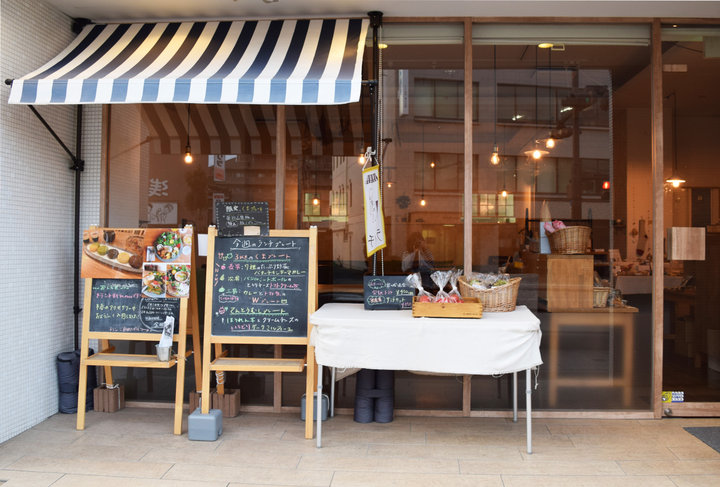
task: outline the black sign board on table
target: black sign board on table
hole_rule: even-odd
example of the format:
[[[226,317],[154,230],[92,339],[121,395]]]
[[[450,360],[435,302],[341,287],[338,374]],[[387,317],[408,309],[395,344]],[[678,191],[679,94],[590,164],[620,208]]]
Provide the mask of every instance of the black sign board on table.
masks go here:
[[[302,237],[248,237],[216,237],[214,243],[214,268],[212,272],[212,336],[257,336],[281,338],[286,337],[307,337],[309,239]]]
[[[222,237],[239,236],[265,236],[269,235],[269,211],[268,202],[234,202],[216,201],[215,213],[218,235]]]
[[[406,276],[364,276],[364,308],[373,310],[392,310],[411,309],[414,290],[410,285],[406,283]]]
[[[90,304],[90,331],[97,332],[142,333],[162,333],[165,320],[167,316],[174,316],[175,329],[174,333],[178,333],[180,310],[180,298],[163,299],[142,297],[141,292],[142,281],[138,279],[99,279],[92,279],[92,292]]]

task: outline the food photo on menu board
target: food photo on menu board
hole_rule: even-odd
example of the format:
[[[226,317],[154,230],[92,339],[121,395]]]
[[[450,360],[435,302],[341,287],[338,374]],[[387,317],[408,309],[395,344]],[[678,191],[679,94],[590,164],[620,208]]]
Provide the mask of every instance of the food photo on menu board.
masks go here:
[[[183,228],[147,228],[139,229],[91,228],[83,233],[83,248],[81,277],[88,278],[142,279],[142,296],[158,298],[162,297],[175,298],[189,297],[190,287],[193,232],[191,227]]]

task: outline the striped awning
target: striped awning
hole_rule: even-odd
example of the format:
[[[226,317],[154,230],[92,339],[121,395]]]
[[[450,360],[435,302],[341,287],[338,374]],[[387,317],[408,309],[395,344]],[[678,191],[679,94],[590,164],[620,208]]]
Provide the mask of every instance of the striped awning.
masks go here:
[[[328,105],[356,102],[360,97],[362,56],[368,24],[367,19],[324,19],[146,23],[88,25],[66,49],[40,69],[13,81],[9,103],[42,104],[167,103]]]
[[[191,106],[191,125],[190,144],[198,154],[227,154],[274,155],[276,150],[276,115],[274,107],[265,105],[200,104]],[[363,125],[362,108],[360,102],[351,104],[320,106],[287,106],[285,115],[287,136],[286,143],[288,154],[295,156],[357,156],[363,149],[363,141],[371,138],[370,127]],[[182,154],[187,143],[187,113],[184,105],[170,104],[145,104],[137,106],[146,129],[151,152],[158,154]]]

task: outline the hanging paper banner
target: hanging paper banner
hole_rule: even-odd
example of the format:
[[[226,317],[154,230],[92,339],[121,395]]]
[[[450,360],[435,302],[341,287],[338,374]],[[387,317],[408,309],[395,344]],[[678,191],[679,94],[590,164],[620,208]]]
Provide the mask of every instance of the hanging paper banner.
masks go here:
[[[366,244],[366,253],[368,257],[372,255],[376,252],[386,247],[386,242],[384,222],[380,189],[379,166],[372,166],[362,170],[363,184]]]

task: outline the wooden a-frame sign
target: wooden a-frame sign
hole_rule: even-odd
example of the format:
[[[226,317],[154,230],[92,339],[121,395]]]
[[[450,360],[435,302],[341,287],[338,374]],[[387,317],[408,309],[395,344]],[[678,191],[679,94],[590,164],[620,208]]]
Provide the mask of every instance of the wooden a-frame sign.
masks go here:
[[[306,411],[305,438],[313,438],[313,394],[315,389],[316,371],[314,348],[310,344],[311,325],[308,318],[317,308],[317,228],[313,227],[308,230],[270,230],[270,236],[256,236],[220,237],[215,226],[208,228],[207,269],[205,304],[202,381],[202,398],[210,398],[210,371],[273,372],[303,372],[306,368]],[[228,350],[222,351],[222,344],[249,344],[300,345],[306,347],[305,358],[272,358],[228,357]],[[203,399],[201,403],[201,413],[208,414],[211,401]],[[215,359],[210,361],[214,344]]]
[[[182,432],[182,418],[184,391],[185,365],[187,358],[192,354],[194,358],[196,390],[200,390],[201,384],[199,372],[202,365],[198,315],[196,276],[191,275],[188,298],[175,298],[173,303],[165,299],[156,299],[145,306],[147,313],[158,315],[163,322],[165,313],[175,316],[176,330],[172,338],[173,348],[177,347],[177,353],[167,361],[160,361],[156,354],[127,354],[115,353],[115,347],[110,345],[110,340],[132,340],[159,343],[162,333],[145,331],[139,321],[140,310],[124,313],[124,306],[131,307],[140,302],[139,293],[143,282],[139,279],[109,279],[85,278],[84,307],[82,330],[79,382],[78,388],[77,429],[82,431],[85,426],[85,416],[88,366],[104,366],[105,382],[112,385],[112,367],[131,367],[165,369],[176,367],[176,385],[173,433],[179,436]],[[92,338],[99,340],[100,351],[89,356],[89,342]],[[111,327],[107,319],[97,318],[108,308],[114,311]],[[193,348],[187,350],[187,334],[192,334]],[[195,250],[191,255],[191,270],[195,271]],[[104,301],[101,306],[97,304],[98,296],[103,296],[99,301]],[[135,307],[143,309],[143,303]]]

